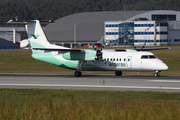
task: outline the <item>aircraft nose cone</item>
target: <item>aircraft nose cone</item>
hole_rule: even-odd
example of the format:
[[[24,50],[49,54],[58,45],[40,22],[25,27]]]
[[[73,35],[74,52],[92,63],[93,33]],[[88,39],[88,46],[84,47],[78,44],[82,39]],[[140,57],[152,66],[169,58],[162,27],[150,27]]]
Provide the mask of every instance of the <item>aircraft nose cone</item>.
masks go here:
[[[156,70],[163,71],[168,70],[168,66],[161,60],[157,60],[155,63],[157,64],[154,64],[156,68]]]
[[[161,66],[162,70],[168,70],[168,67],[164,62]]]

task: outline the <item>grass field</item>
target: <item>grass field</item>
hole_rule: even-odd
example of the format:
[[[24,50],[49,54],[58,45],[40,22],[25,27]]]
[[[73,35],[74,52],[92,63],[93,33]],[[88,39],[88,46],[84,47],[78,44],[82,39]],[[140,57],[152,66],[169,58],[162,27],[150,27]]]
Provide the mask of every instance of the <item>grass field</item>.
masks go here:
[[[170,93],[148,92],[143,92],[121,91],[89,91],[67,90],[52,90],[30,89],[29,90],[23,89],[0,89],[0,119],[3,120],[14,120],[12,119],[18,120],[22,119],[31,120],[58,120],[62,119],[67,120],[67,119],[76,120],[76,119],[80,120],[84,119],[91,120],[103,119],[104,120],[120,119],[125,120],[133,120],[135,119],[142,120],[146,119],[151,120],[168,120],[166,119],[176,120],[180,119],[180,93]]]

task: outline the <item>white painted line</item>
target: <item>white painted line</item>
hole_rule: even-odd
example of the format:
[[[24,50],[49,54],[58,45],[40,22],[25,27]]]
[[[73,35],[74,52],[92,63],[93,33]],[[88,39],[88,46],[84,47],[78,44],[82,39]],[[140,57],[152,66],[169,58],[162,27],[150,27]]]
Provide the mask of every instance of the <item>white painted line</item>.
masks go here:
[[[149,82],[178,82],[176,83],[180,82],[180,80],[146,80]]]
[[[58,84],[60,85],[56,84],[0,84],[0,86],[24,86],[39,87],[37,86],[42,87],[86,87],[101,88],[126,88],[141,89],[167,89],[176,90],[180,90],[180,88],[176,87],[160,87],[162,86],[156,87],[140,86],[116,86],[100,85],[64,85]]]

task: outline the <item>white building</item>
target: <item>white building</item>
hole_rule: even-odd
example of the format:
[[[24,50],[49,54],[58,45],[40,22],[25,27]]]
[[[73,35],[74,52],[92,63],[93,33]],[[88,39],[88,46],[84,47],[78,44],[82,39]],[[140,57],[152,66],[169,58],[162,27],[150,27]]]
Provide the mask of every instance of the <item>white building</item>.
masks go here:
[[[11,32],[0,32],[0,38],[5,39],[9,41],[13,41],[13,33]],[[15,38],[16,42],[20,42],[21,40],[21,34],[19,33],[15,33]]]
[[[105,21],[105,33],[104,31],[105,38],[105,42],[110,43],[108,44],[128,45],[142,45],[146,43],[146,45],[180,45],[180,12],[176,11],[162,10],[159,10],[155,11],[150,11],[139,14],[134,16],[124,20],[127,20],[125,21]]]
[[[105,42],[109,44],[124,45],[144,45],[146,42],[146,45],[167,45],[168,43],[168,26],[167,22],[146,21],[145,21],[106,21],[105,24]]]

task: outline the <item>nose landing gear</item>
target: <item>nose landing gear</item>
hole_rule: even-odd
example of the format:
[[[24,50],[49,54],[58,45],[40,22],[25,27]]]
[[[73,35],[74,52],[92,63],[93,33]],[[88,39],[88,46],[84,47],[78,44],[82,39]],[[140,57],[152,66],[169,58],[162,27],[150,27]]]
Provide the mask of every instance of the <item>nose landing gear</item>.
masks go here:
[[[155,76],[156,77],[160,77],[160,73],[159,72],[161,71],[155,71],[154,77]]]

